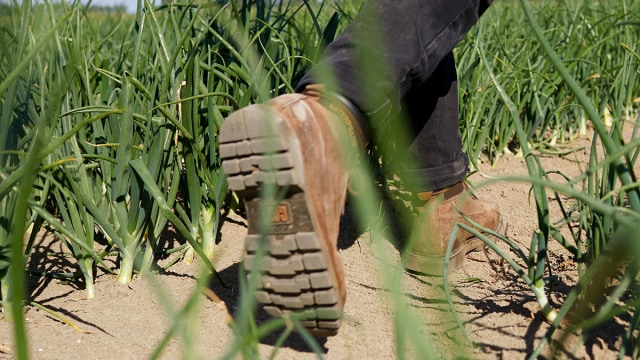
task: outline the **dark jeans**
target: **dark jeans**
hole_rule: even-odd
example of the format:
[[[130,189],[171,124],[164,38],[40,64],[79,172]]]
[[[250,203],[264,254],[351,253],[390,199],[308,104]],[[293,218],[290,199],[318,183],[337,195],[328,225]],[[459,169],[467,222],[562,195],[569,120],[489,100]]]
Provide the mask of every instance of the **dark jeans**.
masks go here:
[[[338,38],[327,47],[324,59],[309,73],[304,76],[298,86],[299,92],[308,84],[323,83],[326,74],[332,74],[336,82],[327,85],[351,101],[365,116],[373,141],[384,141],[385,137],[380,134],[396,124],[388,124],[402,112],[409,121],[409,143],[406,148],[397,149],[400,153],[412,155],[413,165],[399,169],[398,173],[414,191],[425,191],[442,189],[463,180],[468,170],[468,158],[463,152],[458,126],[457,76],[452,50],[490,5],[493,0],[370,0],[365,4],[356,18]]]

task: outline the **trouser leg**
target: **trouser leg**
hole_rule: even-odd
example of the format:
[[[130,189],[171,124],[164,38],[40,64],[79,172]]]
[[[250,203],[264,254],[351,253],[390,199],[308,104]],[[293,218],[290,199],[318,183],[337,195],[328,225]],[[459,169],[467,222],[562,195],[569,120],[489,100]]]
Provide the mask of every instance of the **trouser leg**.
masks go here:
[[[369,120],[368,126],[374,131],[389,126],[385,122],[398,117],[394,115],[403,112],[409,115],[412,130],[410,151],[415,157],[415,164],[409,173],[422,174],[428,178],[415,186],[420,190],[431,190],[446,186],[466,173],[467,158],[462,153],[457,126],[458,120],[455,72],[451,51],[489,6],[492,0],[369,0],[347,30],[327,47],[324,60],[300,81],[299,90],[312,83],[322,83],[324,74],[333,73],[335,81],[333,90],[350,100]],[[420,104],[429,96],[437,96],[432,113],[428,114],[429,107]],[[438,91],[427,89],[430,84],[440,85]],[[444,157],[443,152],[451,152]]]
[[[410,91],[405,97],[404,103],[409,124],[409,131],[412,136],[407,152],[412,160],[410,168],[397,171],[407,187],[418,192],[443,189],[459,182],[465,178],[468,168],[468,159],[466,154],[462,152],[461,137],[458,128],[458,92],[454,55],[450,53],[439,65],[428,80]]]

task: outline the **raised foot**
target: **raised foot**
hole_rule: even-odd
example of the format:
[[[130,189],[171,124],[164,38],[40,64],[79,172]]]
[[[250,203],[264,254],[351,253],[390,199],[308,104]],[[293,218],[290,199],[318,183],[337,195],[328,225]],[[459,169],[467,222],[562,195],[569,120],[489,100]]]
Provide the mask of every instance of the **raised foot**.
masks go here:
[[[340,284],[331,261],[332,251],[317,234],[308,209],[309,205],[304,190],[304,176],[299,142],[288,125],[265,105],[254,105],[233,113],[223,124],[220,136],[220,155],[230,189],[236,191],[244,200],[247,212],[248,232],[245,242],[246,253],[244,266],[249,274],[258,271],[260,276],[255,295],[267,313],[273,316],[292,314],[315,336],[330,336],[336,334],[342,322],[343,300],[340,295]],[[272,194],[268,199],[266,193]]]

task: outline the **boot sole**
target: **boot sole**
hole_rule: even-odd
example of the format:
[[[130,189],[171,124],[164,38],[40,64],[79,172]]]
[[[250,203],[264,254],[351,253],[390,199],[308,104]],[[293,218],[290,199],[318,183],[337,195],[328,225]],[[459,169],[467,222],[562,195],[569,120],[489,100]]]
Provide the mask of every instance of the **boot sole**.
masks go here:
[[[406,270],[413,273],[432,276],[442,276],[446,257],[445,255],[431,255],[410,251],[405,266]],[[448,270],[448,274],[451,274],[462,268],[469,253],[484,250],[488,247],[481,239],[474,237],[469,239],[459,247],[456,251],[451,253],[449,260]],[[498,224],[494,230],[499,233],[503,232],[504,226],[502,217],[500,217]],[[488,236],[488,238],[495,242],[496,240],[494,236]]]
[[[253,105],[230,115],[223,124],[220,134],[220,152],[223,170],[227,176],[229,187],[245,200],[248,224],[248,234],[245,240],[245,250],[244,267],[248,274],[257,271],[261,278],[254,295],[268,314],[276,317],[292,313],[314,336],[331,336],[336,334],[342,322],[343,305],[338,288],[338,279],[332,266],[330,251],[329,246],[316,232],[309,211],[304,189],[304,176],[300,151],[297,138],[287,124],[275,115],[270,116],[268,106]],[[270,190],[274,195],[268,200],[262,197],[264,190]],[[261,228],[263,222],[269,223]]]

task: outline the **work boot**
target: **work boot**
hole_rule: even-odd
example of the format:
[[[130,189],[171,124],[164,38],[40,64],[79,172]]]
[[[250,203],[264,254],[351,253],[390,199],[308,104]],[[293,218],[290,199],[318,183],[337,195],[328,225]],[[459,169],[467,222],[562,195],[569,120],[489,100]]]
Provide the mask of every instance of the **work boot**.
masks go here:
[[[357,123],[346,106],[335,98],[321,95],[318,88],[312,86],[305,93],[282,95],[260,105],[252,105],[231,114],[223,123],[220,134],[222,166],[228,178],[229,187],[244,199],[248,224],[248,234],[245,240],[244,266],[248,273],[257,272],[262,276],[254,294],[267,313],[273,316],[295,313],[309,331],[316,336],[330,336],[336,334],[341,324],[346,296],[343,265],[337,250],[340,217],[345,203],[348,178],[341,156],[341,147],[337,140],[340,133],[355,142]],[[259,251],[264,252],[264,257],[258,258]]]
[[[481,199],[466,191],[467,187],[463,181],[440,191],[417,193],[419,203],[419,214],[416,219],[412,236],[416,237],[412,239],[405,267],[410,271],[430,275],[442,275],[447,249],[455,223],[461,223],[472,225],[460,214],[463,214],[474,222],[486,228],[499,232],[503,232],[503,224],[498,206],[495,202],[485,199]],[[448,270],[453,272],[461,268],[468,253],[485,249],[484,242],[470,233],[459,228],[451,253]]]

